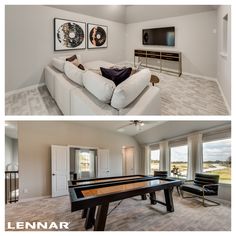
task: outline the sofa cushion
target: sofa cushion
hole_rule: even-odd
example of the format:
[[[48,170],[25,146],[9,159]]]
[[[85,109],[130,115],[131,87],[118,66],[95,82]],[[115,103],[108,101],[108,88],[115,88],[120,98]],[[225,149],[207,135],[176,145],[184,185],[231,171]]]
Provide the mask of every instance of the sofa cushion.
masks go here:
[[[144,69],[134,74],[117,86],[113,94],[111,101],[111,105],[116,108],[120,109],[124,108],[136,99],[149,84],[151,75],[151,73],[149,69]]]
[[[109,68],[115,65],[109,62],[104,61],[100,61],[96,60],[98,61],[94,61],[88,62],[83,64],[85,68],[85,69],[90,70],[98,74],[102,74],[101,73],[100,67],[107,68]]]
[[[117,86],[129,77],[131,73],[132,69],[133,68],[109,68],[109,69],[101,67],[100,69],[102,74],[102,76],[106,77],[108,79],[112,80],[115,84]]]
[[[59,58],[56,58],[56,57],[52,59],[51,63],[53,66],[55,68],[61,72],[64,72],[64,67],[65,61]]]
[[[160,89],[157,87],[151,86],[147,86],[134,101],[124,108],[120,109],[119,110],[119,115],[159,115],[161,114],[160,105]]]
[[[52,58],[51,63],[54,67],[55,68],[61,72],[64,72],[64,65],[67,58],[73,56],[71,55],[68,55],[64,56],[60,56]],[[79,62],[82,63],[81,56],[77,54],[76,55],[76,56]]]
[[[107,79],[102,76],[91,71],[85,71],[87,72],[83,73],[83,84],[86,89],[101,101],[105,103],[110,103],[113,92],[116,86],[115,85],[113,81]]]
[[[66,61],[64,65],[64,72],[69,79],[70,79],[74,82],[80,85],[81,86],[83,86],[83,80],[82,76],[84,72],[84,71],[80,69],[70,62],[68,61]]]

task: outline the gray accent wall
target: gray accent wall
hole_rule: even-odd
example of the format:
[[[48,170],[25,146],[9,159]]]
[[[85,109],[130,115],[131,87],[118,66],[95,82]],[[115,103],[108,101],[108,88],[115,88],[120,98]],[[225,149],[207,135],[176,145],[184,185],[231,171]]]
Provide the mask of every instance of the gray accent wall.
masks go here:
[[[58,55],[71,55],[76,53],[81,54],[83,61],[104,60],[116,63],[117,62],[124,61],[125,57],[124,49],[125,41],[125,26],[124,24],[80,14],[54,8],[45,6],[33,5],[28,6],[26,5],[17,6],[19,5],[5,6],[5,23],[6,27],[5,34],[5,42],[6,80],[5,88],[6,92],[23,88],[44,82],[44,78],[43,74],[44,68],[50,61],[53,56]],[[75,50],[60,52],[54,52],[54,42],[53,19],[55,18],[60,18],[90,23],[100,24],[108,26],[108,48],[98,49]]]
[[[186,73],[208,77],[216,78],[217,74],[217,59],[216,50],[217,46],[216,19],[216,11],[211,11],[194,14],[147,21],[135,23],[127,24],[126,31],[126,59],[132,63],[134,59],[134,49],[159,50],[180,51],[182,54],[182,67],[183,73]],[[175,28],[175,47],[157,46],[148,46],[142,45],[142,29],[156,28],[161,27],[168,27],[173,25]],[[171,68],[176,69],[174,65],[169,65]]]
[[[110,166],[111,176],[118,176],[124,174],[122,159],[123,159],[122,150],[122,146],[133,146],[135,150],[134,156],[135,162],[135,173],[140,174],[140,147],[134,138],[126,135],[84,126],[81,124],[77,124],[72,122],[54,121],[18,121],[19,153],[19,167],[20,195],[21,199],[47,196],[51,195],[51,145],[62,145],[64,146],[71,145],[87,147],[93,147],[109,149],[110,161]]]

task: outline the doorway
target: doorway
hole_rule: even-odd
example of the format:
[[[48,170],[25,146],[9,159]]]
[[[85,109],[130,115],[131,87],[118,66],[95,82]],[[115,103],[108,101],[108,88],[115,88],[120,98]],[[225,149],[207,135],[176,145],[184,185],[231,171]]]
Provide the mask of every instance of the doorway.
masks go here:
[[[134,158],[134,147],[125,147],[123,150],[123,152],[125,164],[124,169],[125,167],[125,175],[133,175],[135,174],[134,165],[135,167]]]

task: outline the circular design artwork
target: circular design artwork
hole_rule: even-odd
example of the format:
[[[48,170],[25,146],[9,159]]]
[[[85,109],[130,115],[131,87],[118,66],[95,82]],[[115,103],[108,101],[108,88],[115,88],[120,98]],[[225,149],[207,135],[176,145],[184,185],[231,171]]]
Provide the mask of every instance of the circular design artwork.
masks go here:
[[[75,48],[79,46],[84,40],[84,33],[83,29],[77,24],[75,23],[71,23],[67,22],[69,23],[65,23],[58,28],[57,33],[57,38],[60,43],[64,46],[68,48]]]
[[[106,41],[106,34],[105,30],[102,27],[96,26],[92,28],[90,32],[89,39],[90,37],[90,42],[95,46],[102,46]]]

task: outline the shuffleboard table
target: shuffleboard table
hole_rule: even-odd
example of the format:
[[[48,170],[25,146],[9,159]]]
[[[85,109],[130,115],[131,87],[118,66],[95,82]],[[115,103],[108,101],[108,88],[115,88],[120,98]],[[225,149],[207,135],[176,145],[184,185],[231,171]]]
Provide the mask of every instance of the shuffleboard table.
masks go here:
[[[121,176],[105,178],[89,179],[69,181],[69,191],[71,203],[71,211],[83,210],[82,217],[86,218],[85,227],[87,229],[94,227],[94,231],[101,231],[105,230],[106,221],[109,207],[109,203],[141,195],[143,200],[147,200],[146,195],[148,195],[152,205],[159,203],[166,206],[168,212],[174,212],[174,206],[172,194],[173,187],[182,185],[182,181],[166,178],[155,177],[140,175],[133,175],[131,176]],[[162,202],[156,199],[156,191],[161,191],[164,190],[165,202]]]

